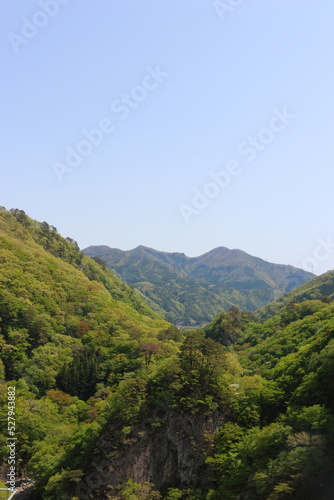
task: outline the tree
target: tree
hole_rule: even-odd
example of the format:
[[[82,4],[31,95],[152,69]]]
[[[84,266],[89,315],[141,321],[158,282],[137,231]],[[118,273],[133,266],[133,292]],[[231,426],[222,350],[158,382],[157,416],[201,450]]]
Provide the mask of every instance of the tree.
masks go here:
[[[186,373],[190,373],[194,370],[198,372],[202,376],[212,377],[217,372],[225,367],[225,352],[223,347],[218,343],[204,337],[199,332],[195,332],[188,335],[181,347],[180,358],[181,366]]]
[[[158,339],[164,341],[172,340],[176,342],[181,342],[182,340],[182,334],[179,329],[176,326],[172,325],[170,327],[165,330],[162,330],[158,335]]]
[[[127,482],[119,487],[120,492],[120,496],[115,497],[111,497],[111,500],[159,500],[162,498],[159,492],[154,490],[154,485],[149,482],[145,482],[140,484],[132,481],[133,480],[128,480]]]
[[[91,328],[89,324],[88,323],[84,321],[80,321],[77,326],[77,330],[76,335],[78,338],[82,338],[84,335],[88,333]]]
[[[151,342],[145,342],[141,344],[140,344],[139,348],[140,350],[143,354],[145,358],[145,366],[148,366],[151,362],[153,354],[158,354],[162,353],[162,351],[159,345],[155,343]]]
[[[93,260],[98,264],[104,269],[108,268],[106,266],[106,265],[105,261],[101,258],[97,257],[92,257],[92,261]]]
[[[15,209],[11,209],[10,212],[17,220],[17,221],[23,225],[23,226],[28,227],[30,224],[29,218],[23,210]]]
[[[60,389],[73,396],[77,396],[81,399],[86,400],[94,394],[96,385],[98,378],[98,358],[96,352],[89,347],[85,347],[76,354],[72,362],[65,366],[57,378]]]

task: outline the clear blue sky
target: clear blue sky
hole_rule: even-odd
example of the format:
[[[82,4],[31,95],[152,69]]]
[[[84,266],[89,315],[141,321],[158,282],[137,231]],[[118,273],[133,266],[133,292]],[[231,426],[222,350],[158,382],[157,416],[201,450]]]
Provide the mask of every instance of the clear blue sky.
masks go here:
[[[334,268],[334,247],[321,241],[334,241],[333,208],[334,161],[333,156],[334,108],[333,91],[334,5],[332,0],[268,0],[221,1],[220,16],[212,0],[126,0],[2,0],[0,10],[2,76],[1,80],[2,206],[22,208],[33,218],[53,224],[62,235],[74,238],[81,248],[99,243],[127,250],[141,244],[161,250],[185,252],[189,256],[199,255],[219,245],[240,249],[273,262],[290,264],[300,267],[306,263],[318,273]],[[78,167],[66,162],[67,147],[81,150]],[[109,131],[93,136],[96,146],[89,143],[83,133],[102,126]],[[221,180],[229,169],[229,181],[218,185],[209,174],[220,172]]]

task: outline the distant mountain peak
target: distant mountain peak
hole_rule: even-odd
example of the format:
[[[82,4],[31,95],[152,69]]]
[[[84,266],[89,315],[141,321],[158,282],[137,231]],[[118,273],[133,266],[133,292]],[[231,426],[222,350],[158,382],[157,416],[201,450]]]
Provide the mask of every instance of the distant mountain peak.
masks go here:
[[[83,250],[86,255],[103,259],[108,267],[145,297],[149,305],[162,314],[170,321],[180,326],[205,324],[220,312],[229,310],[234,305],[246,310],[254,311],[311,279],[314,275],[305,271],[289,266],[273,264],[253,256],[239,249],[230,249],[224,246],[217,247],[197,257],[187,257],[184,253],[160,251],[141,245],[128,252],[110,248],[103,246],[92,246]]]

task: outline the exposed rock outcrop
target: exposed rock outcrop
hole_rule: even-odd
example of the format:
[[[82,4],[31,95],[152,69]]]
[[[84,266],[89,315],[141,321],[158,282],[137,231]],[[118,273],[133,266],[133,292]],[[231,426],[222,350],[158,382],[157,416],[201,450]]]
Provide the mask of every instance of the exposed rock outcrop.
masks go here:
[[[102,491],[110,491],[130,479],[141,484],[146,481],[153,482],[157,489],[167,485],[178,487],[197,486],[201,484],[202,473],[205,466],[205,458],[211,449],[215,432],[224,422],[224,415],[218,411],[209,415],[201,414],[189,415],[175,411],[167,412],[161,419],[148,419],[140,425],[134,426],[132,430],[122,438],[122,442],[115,451],[115,436],[120,436],[121,430],[114,425],[110,425],[98,440],[94,451],[89,469],[83,479],[78,485],[78,495],[81,500],[91,498],[102,500],[108,498]]]

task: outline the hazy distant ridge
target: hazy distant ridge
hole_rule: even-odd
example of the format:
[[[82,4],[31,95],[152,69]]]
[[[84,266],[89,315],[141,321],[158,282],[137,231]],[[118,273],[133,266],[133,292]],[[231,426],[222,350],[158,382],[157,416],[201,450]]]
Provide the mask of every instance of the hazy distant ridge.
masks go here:
[[[129,251],[124,251],[103,245],[99,246],[91,246],[83,250],[86,255],[103,259],[108,267],[114,271],[119,277],[139,291],[152,308],[161,313],[170,321],[180,325],[204,324],[209,321],[217,314],[235,305],[250,311],[254,311],[299,286],[313,277],[312,273],[287,265],[273,264],[236,249],[232,250],[225,247],[218,247],[198,257],[188,257],[183,253],[174,253],[164,252],[141,246]]]

